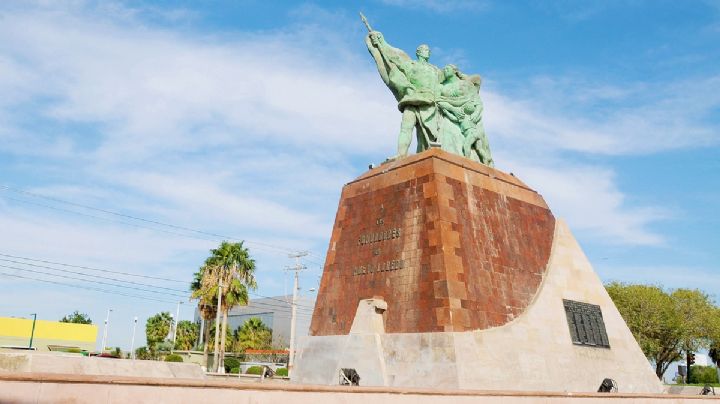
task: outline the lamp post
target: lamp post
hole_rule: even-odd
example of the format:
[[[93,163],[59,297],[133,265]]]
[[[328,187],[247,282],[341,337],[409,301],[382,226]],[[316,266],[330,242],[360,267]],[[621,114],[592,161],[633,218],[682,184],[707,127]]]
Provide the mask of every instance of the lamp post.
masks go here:
[[[114,310],[112,309],[108,309],[107,315],[104,326],[104,330],[103,334],[102,343],[100,350],[101,355],[104,351],[106,346],[108,331],[109,325],[110,313]]]
[[[177,337],[178,326],[179,322],[179,314],[180,306],[182,303],[182,301],[179,301],[177,307],[176,315],[174,323],[173,341],[172,345],[171,352],[172,353],[174,349]]]
[[[36,319],[37,315],[36,313],[32,313],[33,319],[31,334],[29,344],[29,349],[32,349],[33,340],[34,336],[34,332],[36,323]]]
[[[134,361],[136,357],[134,347],[136,330],[138,318],[136,315],[134,318],[134,320],[131,343],[131,356]]]
[[[293,295],[291,307],[291,318],[290,341],[288,361],[287,370],[288,368],[288,376],[292,379],[293,371],[295,350],[294,348],[295,344],[296,322],[297,294],[299,287],[299,272],[304,269],[306,269],[306,267],[300,264],[300,258],[308,254],[309,253],[304,251],[294,254],[290,254],[289,257],[296,259],[296,266],[286,268],[286,270],[291,270],[295,271],[294,276],[294,280]]]

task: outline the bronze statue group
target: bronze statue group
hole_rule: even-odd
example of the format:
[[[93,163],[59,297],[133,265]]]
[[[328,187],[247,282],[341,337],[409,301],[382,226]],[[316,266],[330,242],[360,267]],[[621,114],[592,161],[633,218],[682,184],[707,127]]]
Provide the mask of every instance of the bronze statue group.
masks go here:
[[[429,63],[430,51],[427,45],[420,45],[416,52],[417,60],[412,60],[405,52],[389,45],[380,32],[372,30],[366,22],[370,32],[366,38],[366,44],[377,65],[378,70],[383,80],[398,101],[398,107],[402,114],[401,128],[398,140],[398,158],[406,156],[412,139],[412,130],[416,128],[417,138],[417,151],[421,152],[431,147],[437,147],[493,167],[493,161],[482,121],[483,105],[479,95],[481,80],[479,75],[467,75],[459,71],[455,65],[450,64],[441,69]]]

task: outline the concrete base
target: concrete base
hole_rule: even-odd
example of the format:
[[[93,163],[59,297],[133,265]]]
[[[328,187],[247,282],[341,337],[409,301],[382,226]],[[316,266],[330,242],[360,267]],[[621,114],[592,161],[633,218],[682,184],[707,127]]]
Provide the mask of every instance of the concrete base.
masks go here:
[[[9,374],[0,372],[0,403],[73,403],[77,404],[134,403],[171,403],[175,404],[190,403],[221,402],[264,404],[290,403],[297,404],[311,403],[378,404],[459,404],[496,403],[509,404],[564,403],[593,404],[610,403],[647,404],[656,402],[671,404],[696,403],[700,400],[716,400],[715,397],[694,395],[684,396],[665,394],[595,393],[526,392],[411,389],[405,388],[283,385],[272,383],[239,383],[235,380],[208,380],[156,379],[123,377],[24,373]]]
[[[191,363],[180,363],[104,358],[86,357],[69,354],[56,354],[24,352],[20,353],[0,353],[0,373],[5,372],[20,373],[35,372],[82,375],[131,376],[154,378],[204,379],[205,375],[199,365]]]
[[[354,368],[360,374],[362,386],[427,387],[431,388],[573,392],[596,392],[604,377],[615,379],[621,392],[646,393],[661,393],[663,388],[589,262],[564,222],[557,220],[548,268],[538,292],[527,309],[510,323],[490,329],[467,332],[407,333],[386,334],[383,330],[354,327],[350,335],[304,337],[299,341],[293,379],[294,383],[338,385],[340,368]],[[576,345],[572,343],[563,302],[563,298],[600,306],[607,331],[610,349]],[[367,313],[357,309],[362,324],[374,324]],[[368,301],[361,301],[360,306],[368,306]]]

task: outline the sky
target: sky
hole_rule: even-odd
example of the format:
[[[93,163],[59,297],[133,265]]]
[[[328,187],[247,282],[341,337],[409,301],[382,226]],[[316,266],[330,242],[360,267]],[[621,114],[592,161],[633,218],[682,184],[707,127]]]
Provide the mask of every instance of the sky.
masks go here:
[[[308,251],[300,277],[301,293],[312,297],[317,288],[342,186],[395,153],[400,117],[394,98],[381,81],[363,41],[367,31],[357,15],[361,10],[388,42],[412,55],[420,42],[430,45],[434,65],[456,64],[462,71],[483,76],[484,122],[497,168],[515,175],[543,195],[555,215],[567,221],[602,280],[656,284],[669,288],[700,288],[715,298],[720,287],[720,220],[716,210],[720,202],[720,1],[499,1],[379,0],[359,2],[205,1],[11,1],[0,2],[0,287],[0,315],[56,320],[75,310],[87,313],[101,328],[108,309],[112,309],[107,346],[130,347],[133,317],[139,318],[138,337],[142,341],[144,320],[161,310],[175,313],[180,301],[180,320],[192,318],[194,304],[186,299],[188,283],[209,253],[222,239],[243,240],[256,261],[258,288],[251,297],[287,295],[292,292],[291,252]],[[110,278],[132,281],[121,289]],[[310,316],[310,308],[301,308],[299,315]]]

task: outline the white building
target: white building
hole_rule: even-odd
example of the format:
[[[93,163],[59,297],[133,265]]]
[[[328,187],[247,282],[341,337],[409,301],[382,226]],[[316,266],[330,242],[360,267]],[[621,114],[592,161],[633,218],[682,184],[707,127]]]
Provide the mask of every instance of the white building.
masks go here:
[[[290,339],[291,317],[291,309],[292,295],[252,299],[247,306],[237,306],[228,313],[228,328],[233,332],[251,318],[260,318],[265,325],[272,329],[273,346],[288,347]],[[315,302],[314,297],[298,296],[297,301],[296,328],[296,338],[308,335],[312,314]],[[196,307],[194,319],[196,323],[201,323],[201,318]]]

